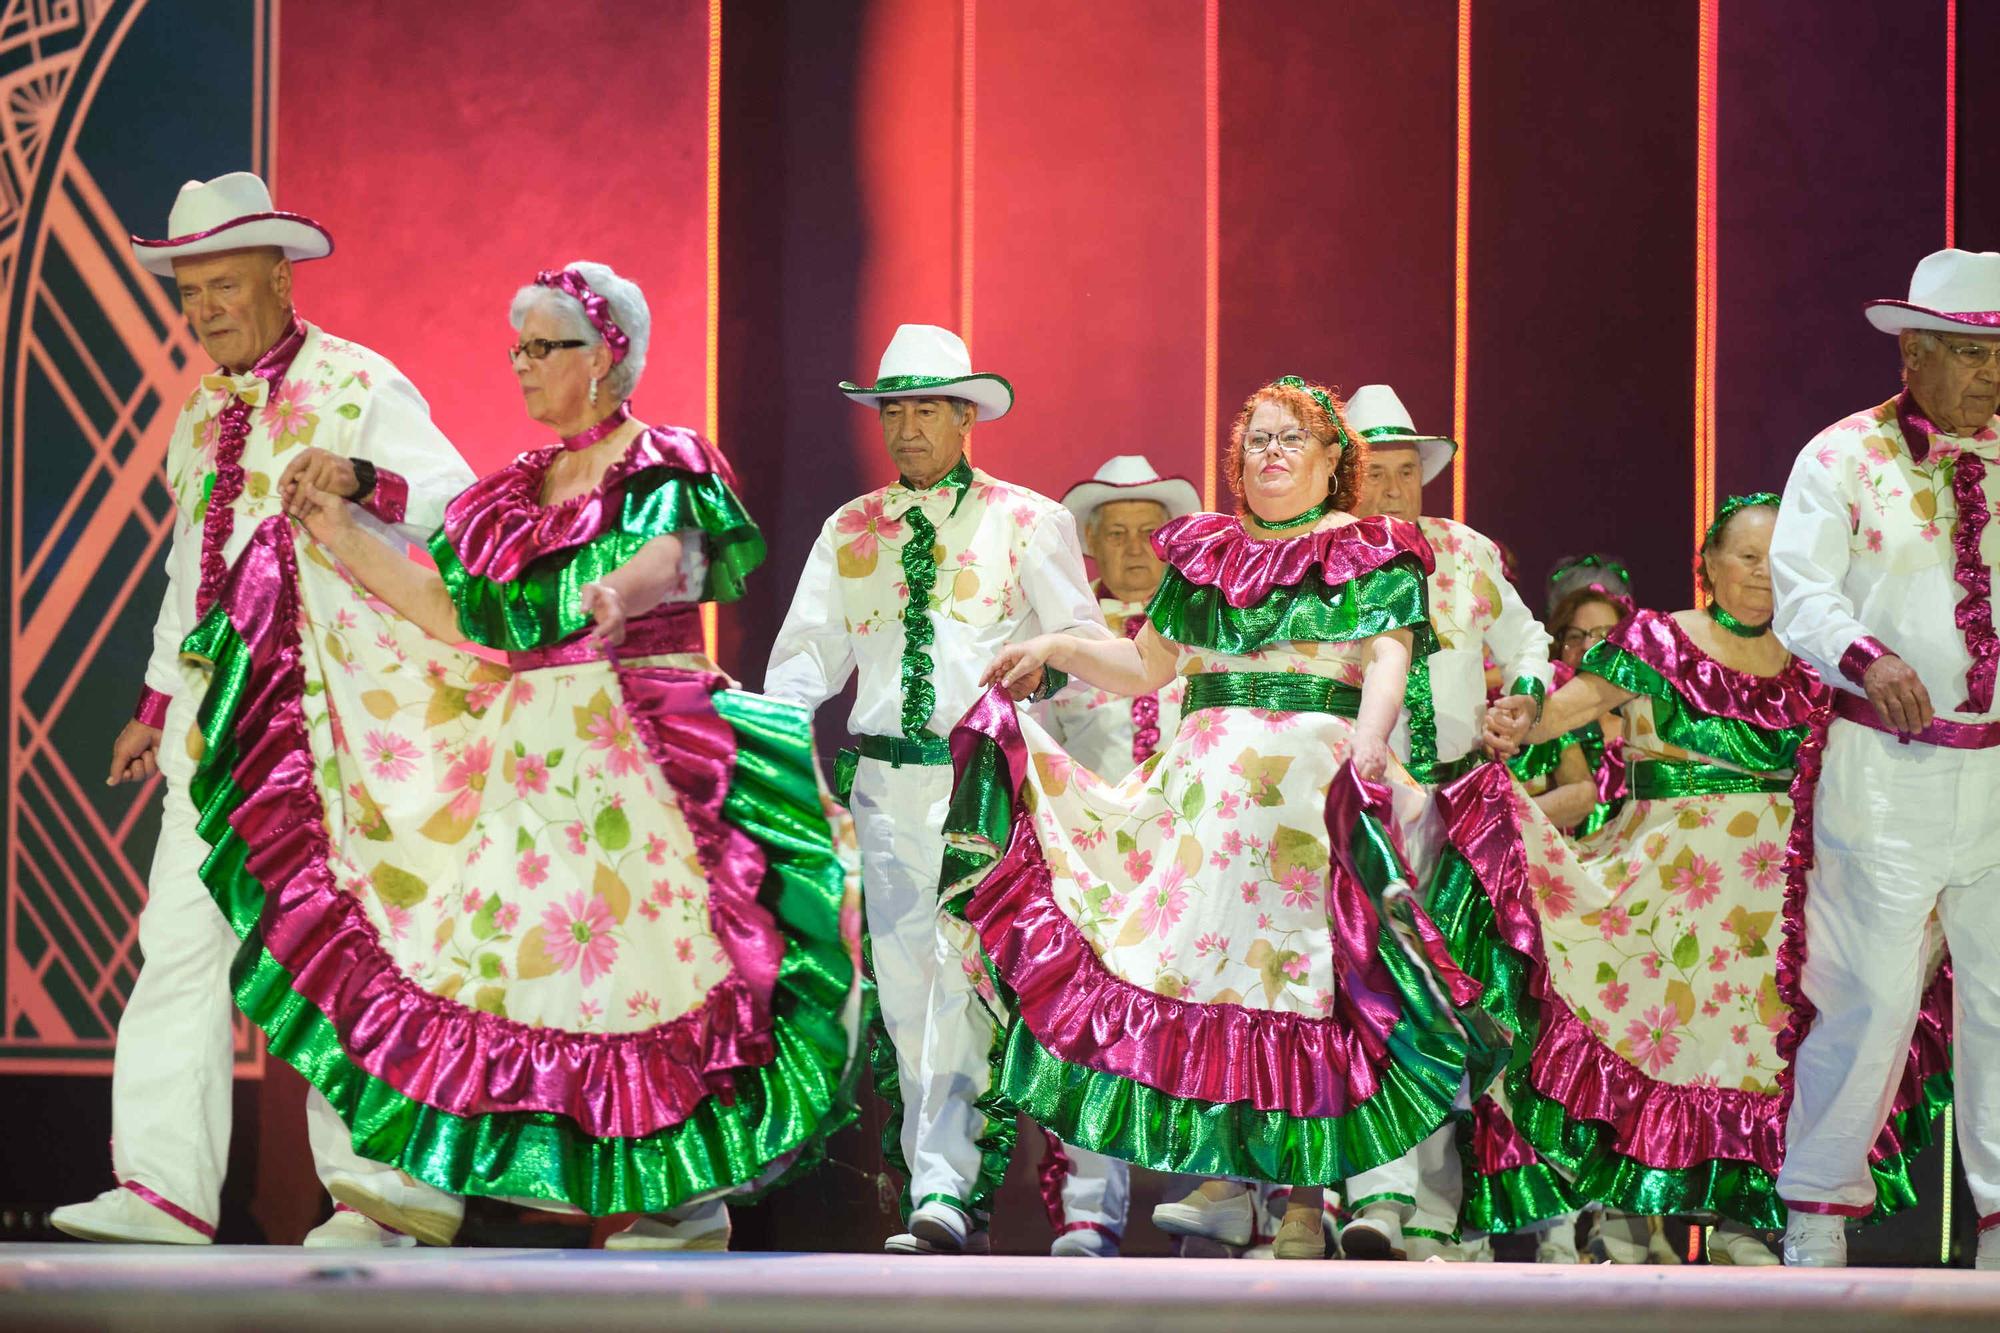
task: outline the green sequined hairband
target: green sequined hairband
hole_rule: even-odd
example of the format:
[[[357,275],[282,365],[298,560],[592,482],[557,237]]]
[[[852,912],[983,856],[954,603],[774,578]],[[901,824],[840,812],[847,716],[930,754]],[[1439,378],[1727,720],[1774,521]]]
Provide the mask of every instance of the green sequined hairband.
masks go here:
[[[1552,587],[1564,576],[1578,569],[1602,569],[1614,575],[1629,588],[1632,581],[1627,568],[1617,561],[1605,559],[1595,554],[1591,554],[1556,567],[1549,575],[1547,581]]]
[[[1737,513],[1747,508],[1768,506],[1775,508],[1781,504],[1781,498],[1777,493],[1761,492],[1753,494],[1729,497],[1724,501],[1706,532],[1700,547],[1700,552],[1706,552],[1714,547],[1727,524]]]
[[[1283,387],[1304,390],[1322,409],[1332,423],[1338,441],[1344,453],[1351,448],[1351,443],[1342,422],[1342,418],[1335,408],[1329,395],[1322,389],[1311,385],[1297,375],[1285,375],[1271,382],[1269,388]]]

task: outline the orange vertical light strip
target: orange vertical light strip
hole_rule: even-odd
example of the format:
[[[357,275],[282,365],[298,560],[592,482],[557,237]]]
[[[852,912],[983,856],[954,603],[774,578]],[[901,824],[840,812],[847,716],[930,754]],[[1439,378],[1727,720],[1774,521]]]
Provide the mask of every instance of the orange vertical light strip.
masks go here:
[[[1217,505],[1217,455],[1219,447],[1219,157],[1220,120],[1219,19],[1220,0],[1204,0],[1204,356],[1202,460],[1202,492],[1204,508],[1213,512]]]
[[[1957,91],[1957,0],[1947,0],[1946,9],[1945,130],[1944,243],[1947,248],[1955,247],[1956,175],[1957,162],[1956,143]]]
[[[973,343],[975,138],[977,73],[976,54],[977,0],[962,0],[961,37],[961,63],[959,195],[960,220],[958,240],[959,332],[969,349]]]
[[[1470,131],[1471,107],[1472,0],[1458,0],[1455,221],[1454,248],[1453,437],[1460,447],[1453,470],[1453,517],[1464,523],[1467,511],[1466,478],[1467,373],[1469,352],[1469,252],[1471,153]]]
[[[1715,479],[1716,225],[1717,172],[1716,167],[1717,85],[1719,0],[1701,0],[1698,51],[1695,316],[1696,328],[1694,402],[1694,541],[1698,547],[1716,511]],[[1697,575],[1694,591],[1697,606],[1706,603]]]
[[[706,127],[705,380],[704,432],[712,442],[719,434],[719,229],[720,194],[722,0],[708,0],[708,38]],[[715,603],[702,603],[700,614],[706,655],[713,661],[717,653],[718,617]]]

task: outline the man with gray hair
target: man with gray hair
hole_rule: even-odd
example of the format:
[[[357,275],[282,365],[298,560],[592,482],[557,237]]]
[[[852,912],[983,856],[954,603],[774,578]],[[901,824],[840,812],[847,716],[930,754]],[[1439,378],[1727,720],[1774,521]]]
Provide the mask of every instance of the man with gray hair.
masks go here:
[[[2000,1270],[2000,826],[1993,793],[2000,788],[2000,711],[1993,696],[2000,654],[1990,597],[2000,554],[2000,419],[2000,254],[1943,249],[1917,265],[1908,299],[1869,302],[1868,321],[1898,338],[1905,389],[1893,399],[1827,427],[1799,454],[1784,493],[1770,551],[1775,632],[1837,691],[1822,750],[1811,741],[1799,753],[1801,804],[1794,826],[1785,944],[1799,993],[1790,994],[1792,1059],[1785,1159],[1776,1187],[1791,1213],[1783,1247],[1787,1265],[1845,1265],[1845,1222],[1875,1210],[1870,1153],[1898,1150],[1884,1124],[1919,1107],[1900,1097],[1920,1021],[1951,1023],[1959,1144],[1980,1224],[1976,1267]],[[1954,969],[1933,983],[1936,921]]]
[[[822,527],[772,651],[765,692],[815,709],[860,675],[850,726],[860,747],[845,754],[836,782],[850,801],[860,845],[868,947],[896,1082],[906,1103],[896,1142],[909,1171],[910,1231],[888,1240],[891,1252],[962,1253],[988,1248],[985,1222],[1011,1147],[1012,1119],[987,1102],[994,1025],[982,1008],[992,991],[968,926],[938,913],[944,822],[954,777],[947,733],[983,692],[979,677],[1000,647],[1047,631],[1109,638],[1086,580],[1072,516],[1054,501],[974,469],[964,454],[973,426],[1002,418],[1013,406],[1013,390],[998,374],[974,373],[963,340],[937,325],[902,325],[885,351],[874,385],[840,384],[841,393],[878,413],[887,454],[900,479],[841,506]],[[1053,671],[1021,696],[1046,697],[1060,681]]]
[[[173,280],[185,315],[217,371],[204,376],[181,408],[168,443],[166,480],[178,507],[167,562],[168,584],[136,713],[115,742],[109,784],[163,775],[168,793],[138,932],[144,963],[120,1021],[113,1076],[113,1166],[119,1185],[92,1200],[54,1210],[50,1222],[71,1236],[102,1241],[207,1245],[214,1239],[230,1131],[232,964],[239,943],[199,877],[207,853],[188,788],[199,699],[182,685],[181,642],[215,602],[233,560],[301,484],[350,500],[362,522],[401,542],[422,542],[441,519],[445,503],[472,481],[472,472],[434,425],[422,396],[385,358],[306,323],[292,307],[293,264],[329,255],[333,241],[323,226],[298,214],[276,212],[262,179],[241,171],[183,186],[169,216],[169,240],[131,240],[142,268]],[[373,1192],[407,1197],[456,1220],[460,1203],[354,1152],[345,1128],[316,1092],[307,1103],[312,1146],[323,1182],[362,1181]],[[307,1240],[309,1244],[403,1245],[414,1242],[344,1210]]]

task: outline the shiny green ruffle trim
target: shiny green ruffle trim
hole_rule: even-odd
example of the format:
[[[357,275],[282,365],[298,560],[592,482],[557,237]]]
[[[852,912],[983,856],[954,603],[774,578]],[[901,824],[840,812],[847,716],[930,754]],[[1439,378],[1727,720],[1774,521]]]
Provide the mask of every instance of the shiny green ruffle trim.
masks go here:
[[[1784,1227],[1787,1212],[1776,1194],[1774,1176],[1757,1164],[1722,1158],[1680,1169],[1650,1167],[1617,1151],[1608,1125],[1573,1117],[1564,1106],[1534,1089],[1528,1073],[1540,1031],[1539,1001],[1531,994],[1530,961],[1500,940],[1494,910],[1471,865],[1448,847],[1431,886],[1430,912],[1461,967],[1486,987],[1480,1006],[1516,1036],[1504,1077],[1514,1125],[1545,1162],[1561,1170],[1572,1198],[1648,1215],[1715,1213],[1754,1228],[1772,1229]],[[1929,1079],[1917,1106],[1892,1118],[1892,1126],[1906,1149],[1901,1155],[1869,1163],[1877,1188],[1876,1221],[1917,1202],[1909,1172],[1912,1161],[1931,1142],[1933,1121],[1952,1096],[1948,1073]],[[1467,1166],[1466,1197],[1469,1205],[1486,1187]]]
[[[1580,1202],[1557,1171],[1544,1162],[1508,1169],[1491,1176],[1477,1174],[1467,1153],[1464,1159],[1464,1194],[1459,1221],[1460,1233],[1483,1232],[1493,1235],[1510,1235],[1525,1231],[1577,1210]]]
[[[1312,572],[1298,585],[1275,587],[1254,606],[1239,609],[1228,604],[1221,589],[1191,582],[1169,564],[1147,611],[1151,623],[1162,636],[1184,646],[1240,656],[1282,642],[1354,642],[1397,629],[1412,630],[1414,664],[1436,651],[1439,644],[1429,621],[1425,576],[1417,557],[1405,554],[1358,578],[1333,586]]]
[[[1606,640],[1587,649],[1578,672],[1596,675],[1623,690],[1649,697],[1653,702],[1653,720],[1658,737],[1667,744],[1753,772],[1770,773],[1790,770],[1798,747],[1809,729],[1807,725],[1771,730],[1738,719],[1715,716],[1695,707],[1669,680],[1635,654]]]
[[[551,1199],[596,1215],[663,1211],[703,1195],[753,1185],[763,1193],[811,1162],[824,1139],[852,1121],[854,1068],[844,1021],[854,975],[838,933],[845,878],[810,775],[811,734],[801,714],[755,696],[719,691],[714,706],[737,732],[739,759],[723,815],[764,848],[769,866],[758,897],[784,927],[786,946],[772,1000],[775,1053],[771,1064],[734,1073],[734,1101],[711,1095],[680,1123],[640,1138],[592,1137],[567,1117],[541,1111],[458,1116],[418,1102],[351,1062],[331,1021],[293,987],[293,977],[264,946],[265,888],[247,870],[248,847],[227,821],[246,797],[235,781],[237,711],[252,670],[249,649],[218,606],[188,640],[185,650],[214,664],[214,676],[199,717],[207,748],[190,784],[201,838],[212,848],[200,874],[240,942],[230,979],[237,1006],[266,1033],[270,1050],[321,1091],[348,1125],[356,1150],[452,1194]],[[790,1159],[783,1176],[768,1179],[773,1165]]]
[[[1525,783],[1553,774],[1559,765],[1562,751],[1579,743],[1574,733],[1556,737],[1546,742],[1525,746],[1507,765],[1515,777]]]
[[[536,559],[518,579],[502,582],[469,573],[443,529],[432,535],[428,547],[457,610],[460,627],[469,641],[504,651],[525,651],[558,644],[592,623],[581,607],[581,589],[627,564],[649,540],[695,529],[704,534],[708,567],[700,601],[733,602],[744,594],[747,576],[763,562],[766,551],[763,535],[729,485],[715,474],[693,474],[653,467],[626,480],[618,521],[590,542]]]

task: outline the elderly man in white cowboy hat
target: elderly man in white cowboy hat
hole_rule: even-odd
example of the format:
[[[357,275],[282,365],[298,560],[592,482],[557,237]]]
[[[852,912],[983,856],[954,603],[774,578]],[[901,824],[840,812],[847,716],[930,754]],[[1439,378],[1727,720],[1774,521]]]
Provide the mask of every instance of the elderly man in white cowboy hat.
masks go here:
[[[168,796],[138,927],[143,966],[120,1022],[113,1081],[113,1165],[119,1186],[90,1201],[57,1209],[51,1222],[65,1233],[91,1240],[207,1244],[214,1236],[230,1131],[231,1017],[230,968],[239,944],[198,877],[208,846],[196,833],[196,808],[185,795],[196,700],[182,686],[178,663],[182,641],[212,604],[229,566],[262,520],[281,513],[284,497],[303,482],[346,497],[380,530],[421,542],[440,521],[445,502],[473,480],[469,468],[431,422],[424,399],[387,359],[305,322],[293,307],[293,264],[329,255],[334,242],[311,218],[276,210],[261,178],[238,172],[183,185],[170,213],[167,240],[131,239],[140,266],[175,283],[184,314],[217,370],[202,377],[180,410],[167,445],[167,477],[178,510],[167,561],[168,584],[136,713],[115,742],[108,781],[116,785],[162,773]],[[458,1203],[354,1154],[338,1118],[316,1093],[307,1114],[322,1180],[349,1179],[457,1214]],[[399,1245],[412,1242],[345,1210],[316,1232],[309,1243]]]
[[[1435,788],[1461,775],[1484,758],[1478,747],[1487,738],[1504,752],[1519,742],[1538,714],[1551,679],[1550,638],[1506,577],[1500,552],[1492,540],[1460,522],[1425,513],[1425,487],[1448,470],[1458,446],[1448,437],[1420,433],[1392,387],[1375,383],[1357,388],[1348,400],[1348,423],[1368,444],[1360,471],[1357,512],[1363,516],[1382,514],[1416,523],[1432,547],[1437,562],[1428,582],[1431,619],[1441,647],[1429,660],[1435,719],[1435,736],[1409,735],[1408,767],[1417,779]],[[1385,1226],[1401,1210],[1406,1252],[1413,1258],[1470,1256],[1481,1251],[1455,1247],[1461,1162],[1449,1126],[1423,1144],[1401,1165],[1413,1204],[1370,1209],[1364,1200],[1350,1229],[1371,1223]],[[1489,657],[1499,665],[1508,692],[1489,708],[1484,664]]]
[[[1096,568],[1098,608],[1111,632],[1133,638],[1146,623],[1146,608],[1163,577],[1164,563],[1152,547],[1152,534],[1167,521],[1201,509],[1199,492],[1185,477],[1162,478],[1143,455],[1121,455],[1110,458],[1092,477],[1071,487],[1061,498],[1083,536],[1084,549]],[[1179,678],[1162,691],[1129,697],[1114,696],[1075,681],[1039,707],[1037,717],[1076,763],[1109,780],[1119,780],[1152,755],[1178,726],[1183,688]],[[1045,1131],[1046,1153],[1039,1180],[1056,1234],[1052,1254],[1108,1256],[1118,1254],[1130,1200],[1129,1166],[1122,1161],[1066,1145]]]
[[[905,1107],[897,1143],[909,1170],[910,1232],[888,1241],[890,1251],[958,1253],[982,1248],[990,1194],[1005,1166],[1012,1126],[975,1105],[988,1088],[992,1024],[982,1013],[976,987],[986,984],[972,948],[939,920],[937,898],[944,846],[941,832],[953,779],[948,731],[982,692],[978,677],[999,647],[1046,631],[1109,637],[1088,584],[1071,514],[1053,501],[973,468],[964,455],[973,426],[1002,418],[1014,404],[1011,386],[996,374],[974,373],[963,340],[940,326],[905,324],[895,331],[873,385],[840,384],[841,393],[879,414],[885,447],[900,480],[843,505],[823,525],[772,651],[766,692],[815,709],[860,674],[850,725],[860,744],[841,763],[862,850],[866,924],[879,1000]],[[1033,682],[1042,697],[1061,681]]]
[[[1908,299],[1869,302],[1869,323],[1898,338],[1904,391],[1834,424],[1810,441],[1793,465],[1770,549],[1777,635],[1837,690],[1811,810],[1795,821],[1811,838],[1804,874],[1802,1007],[1810,1025],[1794,1057],[1786,1155],[1776,1187],[1791,1212],[1783,1251],[1787,1264],[1836,1267],[1846,1262],[1844,1220],[1870,1214],[1877,1199],[1867,1160],[1891,1110],[1921,1004],[1936,920],[1953,961],[1955,1096],[1961,1156],[1980,1220],[1977,1267],[2000,1268],[2000,817],[2000,715],[1992,590],[2000,557],[2000,419],[2000,253],[1941,250],[1916,266]]]

